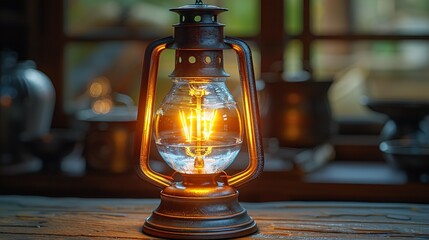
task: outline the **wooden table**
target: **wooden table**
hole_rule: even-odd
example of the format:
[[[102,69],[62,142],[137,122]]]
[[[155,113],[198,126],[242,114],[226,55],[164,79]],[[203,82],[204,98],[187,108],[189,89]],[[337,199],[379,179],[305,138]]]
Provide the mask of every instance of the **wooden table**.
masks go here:
[[[259,226],[259,232],[246,238],[249,239],[276,239],[280,238],[295,239],[378,239],[388,237],[425,239],[429,239],[429,204],[337,202],[271,202],[269,203],[242,203]],[[72,198],[54,198],[27,196],[0,196],[0,239],[149,239],[154,239],[141,233],[141,227],[145,219],[158,204],[158,199],[94,199]]]

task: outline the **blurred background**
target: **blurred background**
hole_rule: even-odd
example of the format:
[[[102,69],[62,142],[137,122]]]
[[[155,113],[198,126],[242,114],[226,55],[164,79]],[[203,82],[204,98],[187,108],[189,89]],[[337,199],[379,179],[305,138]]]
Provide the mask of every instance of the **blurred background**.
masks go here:
[[[429,2],[424,0],[207,0],[203,2],[230,9],[219,17],[219,21],[226,24],[226,35],[242,38],[251,46],[258,85],[266,162],[265,171],[259,179],[240,190],[241,201],[305,200],[385,201],[400,202],[429,202],[429,57]],[[1,47],[0,118],[0,193],[89,197],[158,197],[159,190],[139,179],[134,168],[136,156],[132,152],[144,48],[153,40],[173,34],[172,25],[179,21],[178,16],[167,9],[194,3],[190,0],[160,1],[156,0],[4,0],[0,4]],[[174,66],[174,51],[168,50],[161,55],[157,96],[158,104],[171,86],[170,74]],[[236,99],[240,99],[238,67],[233,51],[225,51],[225,70],[232,75],[227,83]],[[245,146],[243,151],[227,172],[235,172],[247,165]],[[152,151],[154,168],[168,174],[172,171],[165,165],[156,151]]]

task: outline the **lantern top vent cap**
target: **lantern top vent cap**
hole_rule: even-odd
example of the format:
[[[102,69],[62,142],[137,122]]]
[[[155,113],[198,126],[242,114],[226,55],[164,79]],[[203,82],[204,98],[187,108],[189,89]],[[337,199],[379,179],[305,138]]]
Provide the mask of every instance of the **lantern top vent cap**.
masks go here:
[[[170,9],[170,11],[172,11],[180,14],[181,13],[187,13],[191,12],[200,13],[213,13],[216,15],[223,12],[228,11],[228,9],[219,7],[213,5],[201,4],[188,4],[190,5],[186,5],[179,7]]]

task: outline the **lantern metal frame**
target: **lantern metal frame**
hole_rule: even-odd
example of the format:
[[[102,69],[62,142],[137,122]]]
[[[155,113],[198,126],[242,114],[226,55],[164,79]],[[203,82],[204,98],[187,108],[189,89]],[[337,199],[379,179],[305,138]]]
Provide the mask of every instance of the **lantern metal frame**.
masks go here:
[[[257,226],[254,221],[240,205],[238,201],[238,192],[236,188],[254,179],[262,172],[264,163],[262,141],[259,119],[258,101],[257,96],[251,51],[245,42],[236,38],[224,37],[223,32],[224,25],[217,23],[217,15],[227,9],[201,4],[197,0],[196,4],[188,5],[170,10],[180,14],[180,23],[173,26],[175,30],[174,37],[168,37],[152,42],[146,49],[143,65],[136,133],[136,141],[138,160],[138,172],[141,177],[161,189],[161,203],[143,225],[143,232],[155,236],[166,238],[199,239],[213,239],[238,237],[257,232]],[[155,102],[156,83],[160,56],[165,49],[176,49],[176,65],[171,77],[223,77],[228,76],[223,70],[223,50],[233,49],[237,56],[242,90],[243,104],[243,115],[249,158],[248,166],[242,171],[230,176],[223,172],[216,174],[182,174],[182,182],[175,182],[172,176],[167,176],[153,170],[150,166],[150,152]],[[181,56],[189,56],[188,52],[200,59],[208,55],[219,60],[212,61],[211,66],[203,66],[191,67],[178,63]],[[199,21],[195,19],[196,15],[200,17]]]

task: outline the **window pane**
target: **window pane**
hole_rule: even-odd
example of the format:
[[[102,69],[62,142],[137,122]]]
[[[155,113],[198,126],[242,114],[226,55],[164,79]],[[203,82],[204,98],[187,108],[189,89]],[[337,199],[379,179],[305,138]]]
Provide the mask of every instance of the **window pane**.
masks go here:
[[[312,21],[313,31],[318,34],[352,33],[371,34],[429,34],[429,1],[425,0],[327,0],[312,0]]]
[[[232,36],[253,36],[257,35],[260,31],[260,16],[259,5],[261,0],[243,0],[223,1],[219,0],[214,2],[215,5],[227,8],[229,9],[229,11],[220,15],[220,22],[226,24],[225,33]],[[206,1],[203,2],[206,3]]]
[[[424,75],[429,73],[429,43],[426,41],[410,41],[359,41],[355,42],[335,41],[317,41],[312,48],[313,54],[313,61],[312,63],[315,68],[315,74],[320,77],[333,76],[341,70],[353,65],[360,65],[364,66],[372,71],[382,71],[387,73],[391,73],[393,78],[398,75],[395,73],[399,71],[404,74],[415,74]]]
[[[71,113],[82,109],[86,109],[90,107],[92,99],[89,93],[91,84],[100,80],[105,80],[112,90],[108,92],[115,102],[115,94],[124,94],[130,97],[136,104],[139,94],[140,79],[142,68],[143,55],[146,45],[138,42],[104,42],[102,43],[71,43],[66,45],[65,54],[65,62],[64,107],[67,113]],[[174,51],[165,51],[161,56],[162,63],[159,69],[159,77],[166,79],[173,69],[174,57]],[[120,98],[118,104],[125,104],[120,102]]]
[[[314,74],[316,79],[327,78],[334,76],[335,74],[357,62],[356,58],[359,53],[353,51],[353,46],[351,42],[337,41],[318,41],[311,47],[312,57],[312,65],[314,69]]]
[[[302,32],[302,0],[284,0],[284,21],[285,29],[288,34],[298,34]]]
[[[313,47],[313,58],[314,73],[317,78],[325,78],[334,77],[336,82],[331,89],[331,101],[335,115],[354,115],[367,114],[369,111],[361,105],[362,96],[380,99],[411,100],[429,100],[428,90],[429,88],[429,43],[426,41],[360,41],[356,42],[332,41],[317,41]]]
[[[76,36],[108,35],[113,34],[141,34],[145,36],[157,35],[165,35],[170,33],[171,26],[176,19],[176,15],[166,10],[175,2],[169,1],[149,1],[129,0],[125,1],[105,0],[66,0],[65,28],[67,35]]]
[[[294,75],[298,73],[303,70],[302,61],[302,43],[299,41],[291,41],[287,43],[286,49],[284,55],[284,70],[286,75],[289,76]]]
[[[349,15],[347,11],[349,1],[341,0],[313,0],[311,7],[311,23],[312,31],[317,34],[344,33],[348,31],[349,25],[348,21],[349,19]]]
[[[109,36],[136,35],[146,37],[157,37],[171,35],[173,29],[171,25],[178,22],[178,14],[169,11],[169,9],[192,3],[194,1],[184,0],[169,1],[149,0],[128,0],[124,1],[108,0],[66,0],[66,5],[65,24],[66,34],[70,36]],[[231,1],[207,0],[203,3],[229,8],[230,12],[221,14],[220,21],[227,25],[226,32],[228,34],[240,36],[248,36],[257,34],[259,31],[259,0],[237,0]]]

